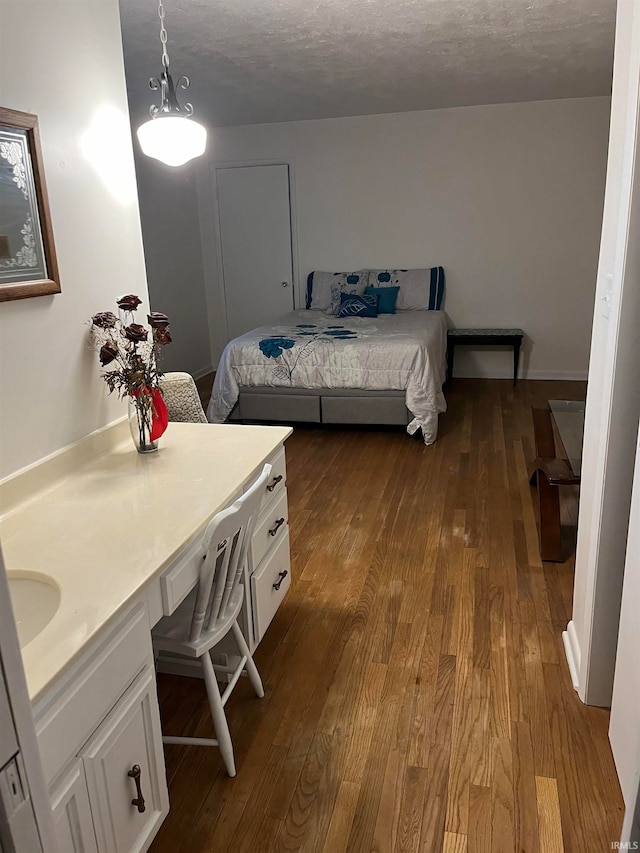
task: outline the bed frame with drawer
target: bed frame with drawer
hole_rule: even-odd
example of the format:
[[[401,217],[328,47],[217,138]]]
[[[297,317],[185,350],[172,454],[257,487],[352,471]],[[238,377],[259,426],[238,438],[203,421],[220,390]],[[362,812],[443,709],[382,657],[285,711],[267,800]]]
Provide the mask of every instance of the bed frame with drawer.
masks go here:
[[[317,389],[305,389],[257,386],[253,387],[241,387],[237,403],[229,417],[230,422],[265,422],[371,425],[394,425],[406,427],[413,417],[405,405],[406,392],[401,390]]]

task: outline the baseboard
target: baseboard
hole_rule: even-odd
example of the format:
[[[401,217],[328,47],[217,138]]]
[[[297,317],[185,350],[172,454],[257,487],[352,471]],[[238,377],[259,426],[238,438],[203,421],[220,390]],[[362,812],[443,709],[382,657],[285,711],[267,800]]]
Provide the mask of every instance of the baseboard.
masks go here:
[[[549,371],[539,370],[537,371],[528,371],[524,378],[534,380],[567,381],[587,381],[588,375],[588,371]]]
[[[586,381],[588,376],[588,371],[577,371],[529,370],[523,376],[522,374],[517,378],[527,380],[562,381]],[[494,379],[507,380],[512,380],[513,374],[506,371],[498,371],[475,369],[471,371],[459,370],[454,369],[454,380],[458,378]]]
[[[156,668],[158,672],[169,674],[202,679],[204,678],[201,664],[198,660],[168,653],[160,653],[157,659]],[[227,654],[213,654],[213,662],[221,666],[227,666],[229,661]]]
[[[193,379],[198,380],[211,373],[214,372],[215,369],[212,364],[208,365],[192,373]]]
[[[567,630],[563,632],[562,637],[571,678],[574,689],[578,692],[579,686],[579,677],[581,654],[575,626],[573,620],[567,624]]]
[[[202,668],[198,660],[183,659],[179,659],[175,657],[168,657],[160,656],[157,662],[157,671],[163,673],[203,679]]]
[[[177,655],[172,655],[168,653],[161,653],[156,661],[156,668],[157,672],[193,678],[204,679],[202,667],[199,661]],[[225,653],[219,653],[214,650],[212,660],[217,672],[217,681],[222,682],[228,682],[241,659],[238,655],[229,655]],[[241,675],[246,676],[246,669]]]

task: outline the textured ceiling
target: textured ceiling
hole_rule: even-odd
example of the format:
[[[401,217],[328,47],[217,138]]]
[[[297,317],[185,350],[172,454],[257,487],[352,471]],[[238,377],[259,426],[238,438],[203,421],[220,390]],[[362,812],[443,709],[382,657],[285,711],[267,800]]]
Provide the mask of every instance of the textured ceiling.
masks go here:
[[[172,75],[188,74],[193,82],[188,97],[201,121],[213,125],[260,123],[519,101],[603,95],[610,93],[616,0],[164,0]],[[126,70],[132,111],[140,116],[157,97],[146,86],[148,78],[160,72],[159,26],[156,0],[120,0]]]

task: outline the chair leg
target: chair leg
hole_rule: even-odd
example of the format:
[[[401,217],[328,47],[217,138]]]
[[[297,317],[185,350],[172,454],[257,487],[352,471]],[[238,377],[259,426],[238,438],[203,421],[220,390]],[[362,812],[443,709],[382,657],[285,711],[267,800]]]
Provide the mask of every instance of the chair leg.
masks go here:
[[[220,751],[229,777],[235,777],[236,773],[232,742],[212,662],[208,651],[200,659],[203,669],[205,683],[212,717]]]
[[[264,697],[264,688],[257,668],[254,662],[247,644],[239,626],[236,620],[232,626],[232,631],[239,650],[241,655],[247,657],[246,665],[247,673],[251,684],[257,696],[260,698]]]

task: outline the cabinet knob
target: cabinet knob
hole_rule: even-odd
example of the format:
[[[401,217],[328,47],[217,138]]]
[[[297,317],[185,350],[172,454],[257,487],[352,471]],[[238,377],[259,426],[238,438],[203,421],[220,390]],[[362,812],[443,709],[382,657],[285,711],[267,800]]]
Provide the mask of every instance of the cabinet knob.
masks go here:
[[[269,535],[273,537],[276,535],[279,529],[285,522],[285,518],[283,517],[276,520],[274,527],[269,530]]]
[[[272,588],[277,591],[279,590],[283,581],[288,575],[288,571],[286,570],[279,572],[279,579],[276,583],[272,584]]]
[[[141,777],[141,767],[136,763],[128,773],[128,777],[133,778],[136,786],[137,797],[131,801],[132,805],[136,806],[139,813],[145,812],[146,807],[144,798],[142,793],[140,777]]]
[[[271,484],[266,487],[267,491],[272,492],[273,492],[279,482],[283,479],[283,475],[279,475],[275,477],[274,478]]]
[[[286,287],[285,288],[289,286],[289,282],[287,281],[282,281],[282,287]]]

